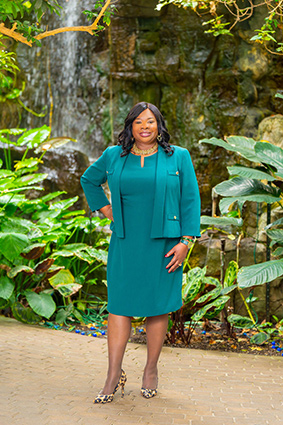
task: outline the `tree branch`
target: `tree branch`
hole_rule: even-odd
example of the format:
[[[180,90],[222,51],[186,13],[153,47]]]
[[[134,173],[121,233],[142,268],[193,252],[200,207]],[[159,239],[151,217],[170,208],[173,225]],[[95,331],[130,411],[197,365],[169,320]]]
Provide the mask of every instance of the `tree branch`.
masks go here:
[[[0,33],[1,33],[16,40],[17,41],[19,41],[30,46],[32,46],[32,42],[27,40],[28,39],[21,34],[16,32],[15,30],[17,26],[17,23],[14,23],[13,27],[10,29],[6,27],[5,27],[4,23],[1,23],[0,26]]]
[[[100,19],[103,15],[105,11],[110,4],[111,0],[107,0],[105,4],[102,8],[99,14],[95,20],[91,25],[87,26],[66,27],[58,28],[53,30],[47,31],[36,36],[33,38],[40,40],[49,36],[53,36],[59,33],[71,31],[80,31],[87,32],[92,35],[93,35],[93,31],[97,29],[97,26]]]
[[[87,32],[91,35],[93,35],[93,31],[97,30],[98,23],[101,18],[104,14],[107,8],[110,4],[112,0],[107,0],[95,20],[92,24],[87,26],[65,27],[59,28],[41,33],[34,37],[34,39],[40,40],[47,37],[56,35],[56,34],[65,32],[74,31],[78,31]],[[0,33],[12,38],[17,41],[26,44],[31,47],[32,45],[32,41],[28,41],[26,37],[19,33],[15,31],[17,27],[17,23],[15,23],[11,29],[5,27],[4,23],[0,23]]]

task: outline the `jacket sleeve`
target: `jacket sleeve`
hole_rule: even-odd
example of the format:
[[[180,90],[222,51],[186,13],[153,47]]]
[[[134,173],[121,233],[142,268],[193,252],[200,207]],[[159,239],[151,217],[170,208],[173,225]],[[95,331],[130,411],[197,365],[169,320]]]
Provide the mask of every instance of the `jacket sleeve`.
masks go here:
[[[81,184],[83,189],[89,206],[92,211],[96,211],[110,203],[104,192],[103,188],[100,186],[107,181],[106,164],[107,148],[94,164],[92,164],[84,173],[81,178]]]
[[[200,218],[201,212],[200,207],[200,196],[198,184],[193,166],[189,152],[185,149],[183,153],[181,171],[180,175],[181,183],[181,235],[195,236],[200,237]]]

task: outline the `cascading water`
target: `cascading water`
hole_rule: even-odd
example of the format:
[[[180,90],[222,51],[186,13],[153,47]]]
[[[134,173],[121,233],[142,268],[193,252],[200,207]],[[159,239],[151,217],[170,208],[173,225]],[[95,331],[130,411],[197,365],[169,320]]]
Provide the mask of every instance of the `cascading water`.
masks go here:
[[[29,128],[49,124],[49,113],[53,104],[51,137],[67,136],[77,139],[77,143],[70,143],[59,150],[72,149],[79,150],[94,158],[100,150],[104,142],[102,132],[99,128],[100,114],[100,100],[101,92],[99,88],[100,75],[95,61],[93,61],[92,52],[95,48],[97,41],[103,39],[105,34],[96,37],[84,32],[68,31],[42,40],[42,47],[28,47],[20,44],[17,49],[19,65],[24,70],[27,80],[27,88],[24,94],[27,106],[37,112],[41,112],[44,106],[48,105],[48,113],[44,119],[36,117],[30,114],[23,113],[21,125]],[[48,30],[63,27],[70,27],[90,24],[82,12],[86,10],[91,10],[93,6],[93,1],[69,0],[61,3],[62,9],[59,18],[55,13],[48,22]]]

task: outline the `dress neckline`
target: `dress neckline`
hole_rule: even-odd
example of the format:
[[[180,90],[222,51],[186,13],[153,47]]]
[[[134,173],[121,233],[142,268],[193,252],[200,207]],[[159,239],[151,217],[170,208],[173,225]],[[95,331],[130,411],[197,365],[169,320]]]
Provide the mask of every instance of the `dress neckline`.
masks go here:
[[[147,158],[155,156],[158,153],[158,149],[157,151],[149,155],[137,155],[131,152],[129,153],[133,155],[131,156],[136,156],[134,157],[140,158],[141,168],[144,168],[144,158]]]

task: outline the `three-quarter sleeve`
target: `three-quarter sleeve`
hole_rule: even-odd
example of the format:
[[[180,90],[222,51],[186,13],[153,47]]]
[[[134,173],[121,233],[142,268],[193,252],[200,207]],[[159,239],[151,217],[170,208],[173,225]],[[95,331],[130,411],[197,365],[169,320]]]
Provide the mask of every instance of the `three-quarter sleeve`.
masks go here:
[[[104,191],[101,185],[106,182],[107,178],[106,167],[106,163],[107,149],[103,153],[101,157],[89,167],[81,177],[81,184],[83,189],[89,206],[92,211],[96,211],[110,203],[104,192]]]
[[[200,237],[200,221],[201,211],[200,196],[198,184],[195,172],[189,152],[184,149],[182,161],[182,166],[180,175],[181,181],[181,226],[181,234],[184,235],[195,236]]]

